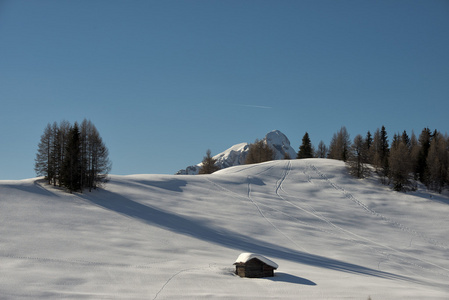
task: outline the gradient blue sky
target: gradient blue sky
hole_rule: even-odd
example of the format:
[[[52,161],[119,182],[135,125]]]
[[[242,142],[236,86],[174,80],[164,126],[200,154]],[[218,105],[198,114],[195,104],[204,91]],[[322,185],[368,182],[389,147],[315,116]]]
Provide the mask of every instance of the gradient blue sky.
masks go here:
[[[34,177],[34,160],[38,142],[46,124],[65,119],[71,122],[89,119],[95,124],[109,149],[113,163],[112,174],[172,174],[183,167],[200,162],[209,148],[214,155],[237,143],[254,141],[275,128],[286,134],[296,151],[303,136],[307,130],[315,147],[322,139],[327,145],[333,134],[345,125],[352,138],[385,125],[391,142],[392,134],[405,130],[419,134],[424,127],[447,132],[449,127],[449,0],[362,1],[244,1],[240,0],[206,1],[80,1],[42,0],[38,1],[2,0],[0,8],[0,179],[21,179]]]

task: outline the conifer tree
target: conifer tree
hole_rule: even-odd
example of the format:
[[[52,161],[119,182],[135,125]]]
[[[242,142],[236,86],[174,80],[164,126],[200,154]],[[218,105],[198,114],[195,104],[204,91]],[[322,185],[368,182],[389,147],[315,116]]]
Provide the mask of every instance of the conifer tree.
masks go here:
[[[353,143],[351,146],[347,163],[348,164],[350,173],[354,176],[358,178],[362,178],[366,176],[369,172],[369,168],[366,164],[368,153],[367,144],[365,140],[363,139],[361,135],[357,135],[354,139]]]
[[[404,130],[401,136],[401,140],[407,147],[408,148],[410,149],[411,147],[411,141],[406,131],[407,130]]]
[[[388,175],[393,185],[393,189],[397,191],[405,191],[411,184],[410,180],[411,178],[412,166],[410,153],[410,149],[407,145],[407,140],[400,136],[395,134],[394,136],[389,155],[389,173]]]
[[[448,159],[448,146],[446,140],[439,132],[435,132],[432,139],[429,149],[426,161],[427,168],[426,173],[426,186],[430,189],[434,190],[441,193],[444,186],[446,182],[449,162]]]
[[[328,157],[332,159],[334,159],[341,160],[346,162],[349,156],[350,147],[351,145],[350,136],[345,126],[342,126],[340,130],[336,133],[334,134],[329,147]]]
[[[445,136],[446,142],[446,159],[447,163],[446,174],[447,174],[446,179],[446,184],[449,185],[449,135],[446,134]]]
[[[449,185],[449,137],[447,134],[446,137],[446,160],[448,163],[447,162],[446,175],[446,184]]]
[[[416,167],[416,171],[415,171],[418,175],[419,180],[423,183],[427,185],[427,180],[426,176],[427,172],[427,158],[430,147],[432,136],[431,132],[429,128],[424,128],[421,133],[418,140],[419,142],[420,149],[418,154]]]
[[[70,192],[77,191],[81,190],[81,172],[80,149],[80,134],[77,122],[75,122],[74,126],[70,129],[68,139],[67,145],[65,150],[64,169],[62,176],[63,180],[63,184]]]
[[[88,177],[89,163],[89,153],[88,148],[89,142],[88,144],[91,123],[85,119],[84,119],[80,127],[80,158],[81,172],[81,176],[80,180],[83,187],[88,186],[88,181],[89,181]]]
[[[377,129],[374,133],[373,138],[373,142],[370,148],[370,156],[372,160],[371,163],[375,168],[378,173],[381,166],[381,164],[379,156],[380,148],[380,129]]]
[[[211,151],[209,148],[206,153],[206,156],[203,158],[202,165],[199,171],[199,174],[211,174],[220,169],[216,164],[217,160],[212,157],[211,155]]]
[[[88,140],[87,138],[88,145],[87,147],[88,151],[87,158],[89,159],[88,168],[86,172],[88,177],[87,183],[86,187],[88,187],[90,192],[94,188],[100,187],[109,180],[107,176],[111,169],[111,163],[108,157],[109,153],[108,149],[105,145],[98,131],[94,125],[89,121],[88,126]]]
[[[394,134],[393,139],[391,144],[391,148],[396,147],[398,146],[400,141],[401,141],[400,136],[398,134]]]
[[[373,142],[373,140],[371,132],[370,133],[369,129],[366,135],[365,142],[365,146],[367,150],[369,150]]]
[[[373,143],[373,139],[372,135],[370,131],[368,131],[366,135],[365,142],[366,156],[364,163],[372,164],[373,162],[373,157],[371,149]]]
[[[322,140],[321,140],[318,146],[316,153],[316,157],[321,158],[326,158],[327,156],[328,151],[327,147]]]
[[[59,180],[59,177],[62,164],[60,160],[59,153],[59,147],[60,149],[59,141],[59,129],[58,125],[55,121],[52,126],[52,143],[51,148],[54,172],[53,185],[56,186]]]
[[[339,155],[339,153],[337,143],[337,133],[334,133],[330,142],[328,152],[328,158],[333,159],[338,159]]]
[[[380,158],[384,172],[385,175],[388,175],[388,171],[389,165],[388,167],[389,147],[389,143],[387,134],[386,130],[384,126],[382,126],[380,133]]]
[[[54,172],[52,156],[52,145],[53,141],[52,128],[48,123],[41,137],[40,141],[38,145],[38,151],[36,155],[35,162],[35,171],[38,176],[44,176],[47,181],[51,183],[54,178]]]
[[[381,130],[377,129],[374,135],[373,143],[371,148],[372,162],[375,167],[377,172],[385,179],[388,175],[388,168],[389,146],[387,133],[383,125]]]
[[[297,155],[297,159],[312,158],[313,156],[313,148],[308,133],[306,132],[302,139],[302,143],[300,147],[299,146],[299,151]]]
[[[412,130],[412,134],[410,138],[410,156],[412,168],[412,171],[414,176],[414,180],[418,180],[419,179],[419,175],[417,170],[418,160],[420,149],[419,143],[417,138],[414,132]]]

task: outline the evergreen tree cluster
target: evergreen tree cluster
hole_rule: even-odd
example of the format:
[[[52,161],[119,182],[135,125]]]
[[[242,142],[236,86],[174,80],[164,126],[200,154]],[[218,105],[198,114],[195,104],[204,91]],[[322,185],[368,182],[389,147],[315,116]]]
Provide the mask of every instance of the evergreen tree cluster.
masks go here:
[[[395,134],[390,146],[386,129],[383,125],[381,129],[377,129],[373,136],[369,130],[364,138],[357,134],[352,143],[344,126],[332,138],[327,155],[328,158],[342,160],[347,163],[350,173],[359,178],[367,176],[370,169],[368,165],[373,166],[376,172],[381,175],[383,183],[392,185],[394,190],[398,191],[415,190],[417,181],[422,182],[427,188],[441,193],[444,187],[449,186],[449,136],[436,130],[432,131],[428,128],[424,128],[418,138],[413,132],[410,138],[406,131]],[[318,150],[315,157],[325,157]]]
[[[51,184],[67,188],[69,192],[80,191],[87,187],[90,191],[100,186],[107,181],[107,176],[111,168],[111,163],[108,157],[108,150],[102,140],[98,131],[91,121],[84,119],[80,126],[76,121],[73,126],[67,121],[62,121],[58,124],[55,122],[47,125],[41,137],[35,161],[35,170],[38,176],[45,176],[45,179]]]

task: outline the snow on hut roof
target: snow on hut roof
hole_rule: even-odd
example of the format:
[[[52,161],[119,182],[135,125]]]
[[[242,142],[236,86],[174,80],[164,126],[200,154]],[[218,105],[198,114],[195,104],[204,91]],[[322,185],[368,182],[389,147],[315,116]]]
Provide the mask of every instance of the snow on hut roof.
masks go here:
[[[274,262],[267,258],[259,254],[251,253],[241,253],[237,259],[234,264],[241,263],[245,263],[250,260],[254,258],[255,258],[272,267],[275,269],[279,268],[278,267],[278,265]]]

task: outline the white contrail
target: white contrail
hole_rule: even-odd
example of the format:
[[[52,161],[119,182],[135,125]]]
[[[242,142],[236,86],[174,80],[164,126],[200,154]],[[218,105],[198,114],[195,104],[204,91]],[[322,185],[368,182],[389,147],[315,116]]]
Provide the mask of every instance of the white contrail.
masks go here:
[[[236,104],[237,106],[248,107],[252,108],[267,109],[272,109],[272,107],[264,106],[257,105],[241,104]]]

